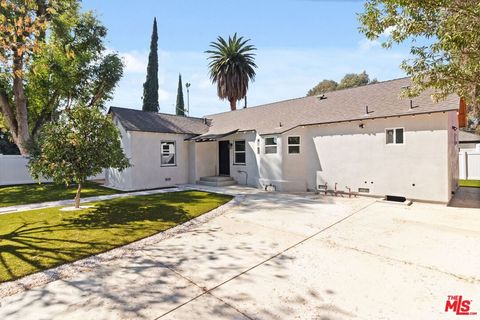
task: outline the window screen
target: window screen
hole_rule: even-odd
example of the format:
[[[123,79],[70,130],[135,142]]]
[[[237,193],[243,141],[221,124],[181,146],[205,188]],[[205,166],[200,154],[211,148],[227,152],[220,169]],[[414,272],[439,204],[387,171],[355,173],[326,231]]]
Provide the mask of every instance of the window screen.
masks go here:
[[[298,136],[289,136],[287,142],[288,140],[288,153],[291,154],[299,154],[300,152],[300,137]]]
[[[245,140],[238,140],[234,142],[234,164],[245,164],[246,162],[246,149]]]
[[[269,137],[265,138],[265,153],[268,154],[273,154],[277,153],[277,139],[274,137]]]
[[[161,165],[164,166],[175,166],[176,164],[176,149],[175,142],[173,141],[162,141],[161,144]]]

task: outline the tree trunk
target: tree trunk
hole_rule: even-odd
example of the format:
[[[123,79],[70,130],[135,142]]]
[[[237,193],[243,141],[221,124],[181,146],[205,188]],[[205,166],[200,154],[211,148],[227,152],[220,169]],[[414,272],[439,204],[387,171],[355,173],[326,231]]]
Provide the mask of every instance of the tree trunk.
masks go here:
[[[3,115],[8,129],[12,135],[13,140],[19,149],[22,155],[28,155],[28,152],[25,146],[26,142],[30,139],[28,128],[28,119],[25,115],[26,115],[26,103],[24,113],[20,112],[21,116],[19,118],[19,115],[15,116],[14,107],[11,105],[5,92],[0,92],[0,111]],[[21,119],[21,123],[19,123],[18,119]]]
[[[476,84],[475,83],[472,92],[472,101],[471,110],[467,110],[471,112],[470,114],[474,116],[475,117],[480,117],[480,113],[479,96],[478,98],[479,92],[478,94],[479,86]]]
[[[236,99],[234,98],[230,99],[229,99],[231,110],[232,111],[236,110]]]
[[[2,106],[2,110],[7,119],[7,123],[9,124],[13,139],[20,151],[21,155],[28,155],[27,147],[26,143],[30,140],[30,136],[28,120],[27,101],[25,94],[23,80],[23,56],[18,54],[14,49],[13,70],[14,77],[13,82],[13,90],[16,115],[13,118],[13,112],[4,112],[8,109],[13,110],[12,106],[9,105],[8,108]]]
[[[80,182],[78,185],[78,186],[75,198],[75,208],[80,208],[80,197],[82,186]]]

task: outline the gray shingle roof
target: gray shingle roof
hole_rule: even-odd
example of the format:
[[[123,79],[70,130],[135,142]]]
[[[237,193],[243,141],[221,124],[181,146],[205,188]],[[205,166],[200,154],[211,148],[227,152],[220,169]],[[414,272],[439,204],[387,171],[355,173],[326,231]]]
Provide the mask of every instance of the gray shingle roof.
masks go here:
[[[410,78],[401,78],[360,87],[329,92],[324,95],[327,99],[320,99],[314,96],[282,101],[255,107],[228,112],[214,114],[206,117],[212,120],[211,127],[208,134],[217,134],[237,130],[241,131],[250,130],[256,130],[259,134],[280,133],[301,125],[317,124],[386,117],[454,110],[458,108],[459,98],[455,95],[451,95],[445,100],[437,103],[433,102],[430,96],[432,92],[427,90],[419,96],[412,99],[414,108],[410,110],[410,100],[400,98],[401,88],[411,84]],[[365,110],[366,105],[370,111],[367,116]]]
[[[355,88],[341,90],[325,93],[323,99],[313,96],[282,101],[254,107],[210,115],[208,123],[202,118],[187,117],[115,107],[111,107],[109,111],[116,115],[126,130],[167,133],[184,133],[198,135],[204,134],[209,136],[222,135],[230,132],[254,130],[261,134],[281,133],[302,125],[322,124],[355,120],[369,119],[457,110],[459,105],[459,98],[453,94],[443,101],[434,104],[431,98],[432,91],[427,90],[411,100],[414,108],[410,108],[410,99],[400,97],[402,88],[411,84],[410,78],[401,78]],[[366,106],[368,106],[368,114],[366,114]]]
[[[139,110],[115,107],[111,107],[109,112],[115,115],[122,125],[127,131],[140,131],[147,132],[170,133],[193,134],[197,135],[205,133],[208,131],[208,126],[203,118],[186,117],[154,112],[147,112]]]
[[[480,135],[473,132],[469,132],[461,130],[459,132],[459,142],[462,143],[469,143],[480,142]]]

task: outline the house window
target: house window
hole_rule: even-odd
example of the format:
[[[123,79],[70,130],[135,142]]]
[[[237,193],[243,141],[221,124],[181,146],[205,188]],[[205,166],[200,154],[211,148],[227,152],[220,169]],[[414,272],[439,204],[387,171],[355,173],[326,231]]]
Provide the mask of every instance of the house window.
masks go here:
[[[268,137],[266,138],[265,139],[265,154],[276,154],[277,152],[277,139],[274,137]]]
[[[299,154],[300,152],[300,137],[298,136],[292,136],[288,137],[288,153],[291,154]]]
[[[402,128],[392,128],[390,129],[386,129],[386,144],[403,144],[404,142],[404,129]]]
[[[175,166],[176,164],[176,150],[175,141],[162,141],[161,144],[161,166]]]
[[[246,147],[245,140],[236,140],[238,141],[234,141],[234,164],[245,164],[246,162]]]
[[[260,139],[257,139],[257,154],[260,154]]]

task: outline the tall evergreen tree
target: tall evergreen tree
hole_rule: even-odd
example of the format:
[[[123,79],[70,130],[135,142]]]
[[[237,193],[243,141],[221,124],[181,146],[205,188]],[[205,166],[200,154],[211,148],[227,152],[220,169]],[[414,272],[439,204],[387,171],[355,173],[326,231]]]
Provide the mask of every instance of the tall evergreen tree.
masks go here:
[[[179,74],[179,78],[177,94],[176,107],[176,114],[180,116],[185,116],[185,110],[183,92],[183,88],[182,83],[181,74]]]
[[[143,97],[143,111],[153,111],[158,112],[159,110],[158,91],[159,87],[158,82],[158,55],[157,50],[158,46],[158,42],[157,25],[156,18],[154,18],[152,35],[151,38],[150,51],[148,60],[147,73],[146,80],[143,86],[144,90]]]

